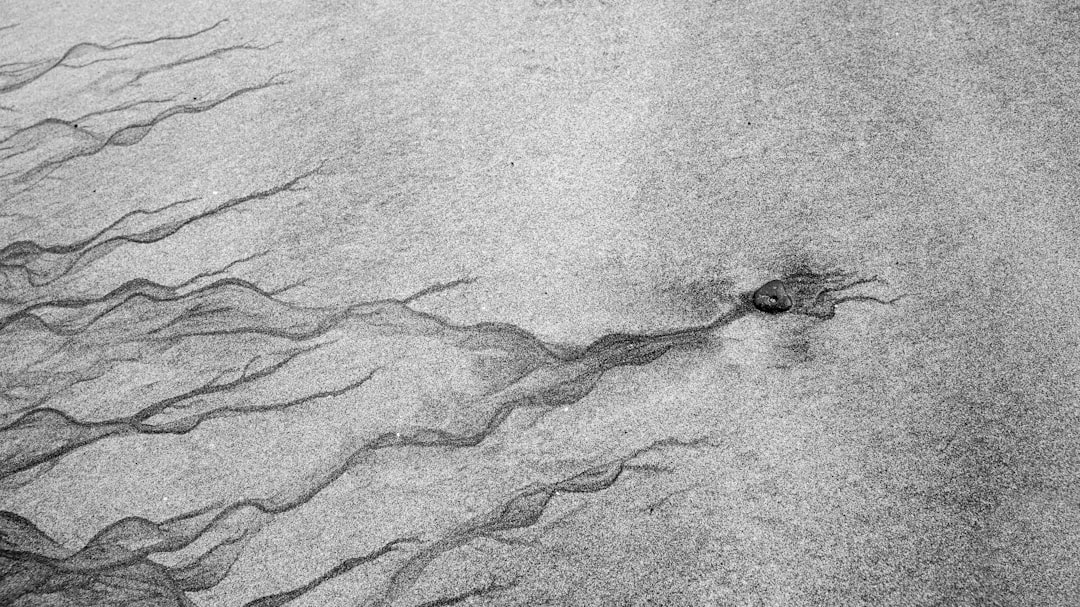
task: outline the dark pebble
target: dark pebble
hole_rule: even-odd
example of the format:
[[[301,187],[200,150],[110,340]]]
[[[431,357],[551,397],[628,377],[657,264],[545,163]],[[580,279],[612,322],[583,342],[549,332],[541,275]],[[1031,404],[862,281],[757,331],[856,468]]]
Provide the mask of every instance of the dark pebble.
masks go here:
[[[785,312],[791,309],[793,305],[793,300],[787,291],[787,287],[783,281],[779,280],[773,280],[766,283],[756,290],[753,295],[753,304],[758,310],[768,313],[780,313]]]

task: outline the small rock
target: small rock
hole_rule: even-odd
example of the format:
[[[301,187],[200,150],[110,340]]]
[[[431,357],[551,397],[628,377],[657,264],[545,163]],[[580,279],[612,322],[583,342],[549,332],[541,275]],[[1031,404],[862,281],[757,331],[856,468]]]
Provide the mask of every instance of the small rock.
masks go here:
[[[773,280],[766,283],[756,290],[753,295],[753,304],[758,310],[768,313],[780,313],[785,312],[791,309],[793,305],[793,301],[784,282],[780,280]]]

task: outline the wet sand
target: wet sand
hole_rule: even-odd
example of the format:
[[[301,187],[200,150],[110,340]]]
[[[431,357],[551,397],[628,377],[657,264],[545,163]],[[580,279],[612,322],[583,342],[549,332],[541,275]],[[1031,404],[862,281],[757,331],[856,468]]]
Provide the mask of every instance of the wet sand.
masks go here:
[[[540,0],[508,3],[180,3],[8,4],[0,18],[0,605],[612,605],[1072,605],[1080,601],[1080,410],[1077,396],[1078,205],[1080,12],[1066,4],[663,3]],[[791,308],[767,314],[754,307],[754,291],[774,278],[785,281]]]

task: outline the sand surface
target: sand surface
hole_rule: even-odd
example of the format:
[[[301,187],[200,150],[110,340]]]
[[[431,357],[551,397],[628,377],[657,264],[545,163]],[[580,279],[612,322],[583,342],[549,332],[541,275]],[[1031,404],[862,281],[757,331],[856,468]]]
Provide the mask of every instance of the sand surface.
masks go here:
[[[0,5],[0,604],[16,606],[878,606],[1080,605],[1080,401],[1077,394],[1080,284],[1080,7],[1074,2],[679,2],[543,0],[499,2],[21,2]],[[791,311],[766,315],[748,303],[755,288],[781,278],[794,293]]]

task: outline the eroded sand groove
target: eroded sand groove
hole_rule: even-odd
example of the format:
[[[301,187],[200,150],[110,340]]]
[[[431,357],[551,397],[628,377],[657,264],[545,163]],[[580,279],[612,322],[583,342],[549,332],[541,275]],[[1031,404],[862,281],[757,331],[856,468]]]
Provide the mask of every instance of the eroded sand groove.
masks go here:
[[[49,471],[60,460],[102,440],[121,440],[136,433],[185,435],[218,418],[271,413],[304,407],[324,399],[365,411],[364,386],[384,374],[416,373],[400,364],[421,350],[435,345],[445,350],[449,363],[475,369],[469,393],[455,392],[449,385],[439,397],[440,423],[425,424],[423,413],[396,424],[402,408],[415,408],[408,402],[384,403],[370,408],[376,412],[391,404],[399,415],[373,417],[356,427],[349,439],[355,446],[333,466],[305,486],[284,486],[276,497],[247,498],[156,522],[141,518],[123,519],[106,527],[78,551],[57,544],[27,519],[7,513],[4,551],[12,575],[5,577],[5,596],[14,599],[33,594],[98,592],[95,599],[107,603],[134,600],[135,596],[180,601],[184,591],[204,590],[225,577],[245,542],[273,517],[304,505],[354,467],[363,466],[373,452],[389,448],[472,449],[498,430],[515,409],[534,409],[542,413],[578,402],[592,391],[605,371],[622,366],[649,364],[671,349],[705,341],[714,332],[753,312],[748,293],[733,297],[732,308],[707,325],[659,334],[611,334],[579,349],[544,343],[519,327],[490,323],[461,326],[411,308],[402,300],[369,301],[339,308],[301,308],[238,278],[218,278],[202,286],[166,287],[146,280],[132,281],[101,297],[43,301],[33,296],[32,282],[23,305],[0,322],[5,368],[5,425],[0,431],[5,451],[0,474],[13,485],[45,481]],[[391,551],[412,554],[389,580],[387,588],[371,604],[389,604],[422,573],[423,566],[441,554],[491,533],[529,527],[538,521],[547,501],[560,492],[599,492],[615,482],[630,460],[660,446],[707,445],[706,437],[685,441],[673,438],[554,484],[525,489],[498,510],[444,537],[422,541],[412,536],[395,540],[367,557],[354,557],[304,587],[260,599],[251,604],[275,605]],[[835,313],[836,304],[866,297],[843,295],[844,289],[865,282],[842,275],[789,277],[806,297],[797,298],[793,312],[828,319]],[[125,375],[125,365],[139,364],[181,371],[184,390],[132,385]],[[223,538],[192,560],[168,568],[151,557],[185,550],[205,536]],[[353,361],[332,386],[323,379],[342,360]],[[140,580],[139,595],[116,580]],[[137,247],[140,240],[120,235],[114,241]],[[453,288],[462,282],[425,289],[422,294]]]

